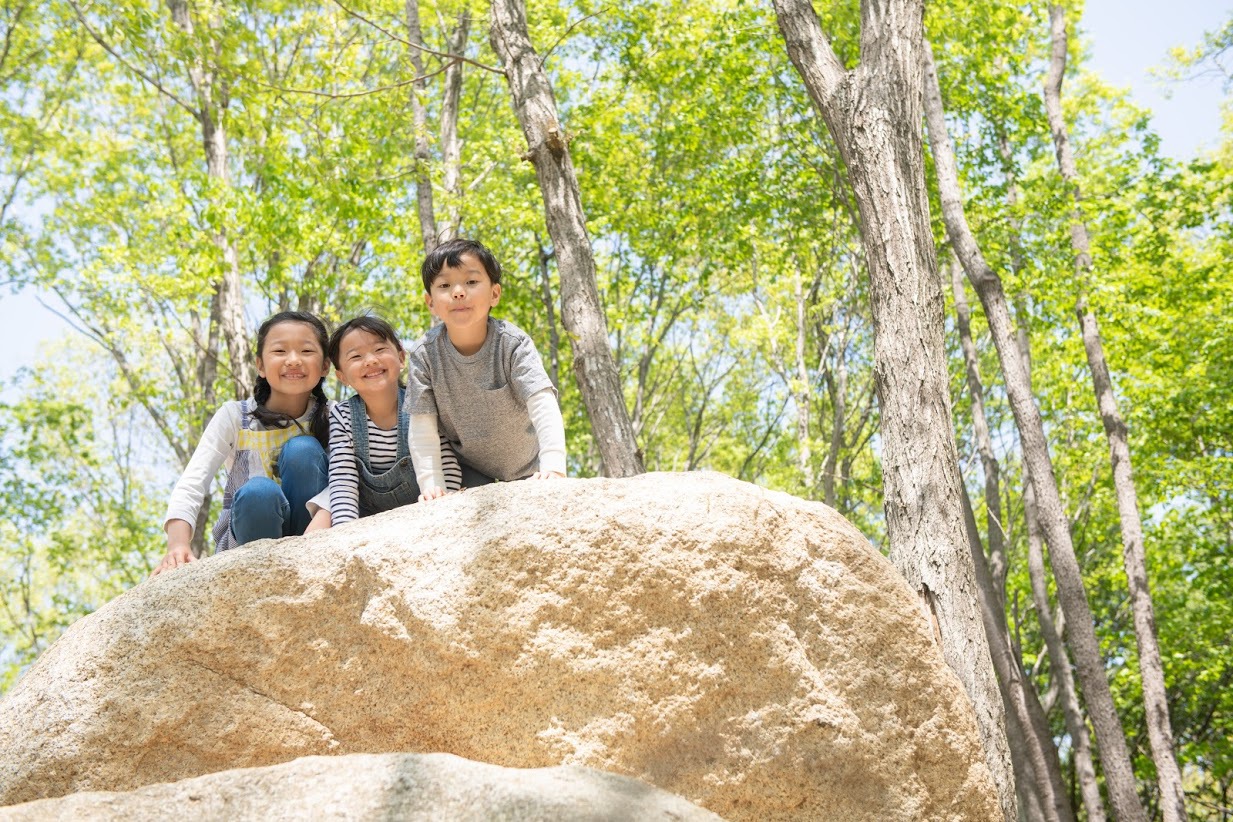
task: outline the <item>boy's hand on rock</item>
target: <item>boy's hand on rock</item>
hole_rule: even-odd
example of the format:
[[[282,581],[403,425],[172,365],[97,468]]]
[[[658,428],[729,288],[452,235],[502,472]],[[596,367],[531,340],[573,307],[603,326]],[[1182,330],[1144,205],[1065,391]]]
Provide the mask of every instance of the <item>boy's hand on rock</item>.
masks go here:
[[[527,478],[533,480],[551,479],[558,478],[562,478],[566,475],[560,472],[550,471],[538,471]]]
[[[425,502],[443,497],[447,493],[445,489],[438,486],[431,486],[423,490],[419,497],[419,502]]]

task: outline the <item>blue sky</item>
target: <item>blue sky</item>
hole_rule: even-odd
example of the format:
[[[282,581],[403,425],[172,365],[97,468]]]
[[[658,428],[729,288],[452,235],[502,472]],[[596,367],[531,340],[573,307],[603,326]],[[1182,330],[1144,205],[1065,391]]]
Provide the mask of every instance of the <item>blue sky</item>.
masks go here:
[[[1163,5],[1156,0],[1089,0],[1081,23],[1092,49],[1093,68],[1111,84],[1130,89],[1135,102],[1154,111],[1153,122],[1165,152],[1179,159],[1193,157],[1198,150],[1214,148],[1218,137],[1222,91],[1216,79],[1200,79],[1181,84],[1163,84],[1149,75],[1150,68],[1165,64],[1170,47],[1197,45],[1204,31],[1216,30],[1233,10],[1231,3],[1208,0],[1175,0]],[[65,324],[28,293],[14,295],[2,290],[0,294],[0,351],[5,353],[0,365],[0,379],[10,378],[19,367],[33,365],[41,347],[67,332]]]

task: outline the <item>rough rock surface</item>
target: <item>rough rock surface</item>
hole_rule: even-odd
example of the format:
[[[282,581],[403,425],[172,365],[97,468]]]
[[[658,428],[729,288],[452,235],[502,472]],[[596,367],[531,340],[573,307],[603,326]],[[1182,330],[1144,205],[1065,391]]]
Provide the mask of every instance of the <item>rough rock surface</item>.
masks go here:
[[[341,757],[306,757],[281,765],[227,771],[171,783],[153,785],[130,792],[87,792],[0,809],[0,822],[90,819],[94,822],[159,822],[170,819],[228,822],[278,820],[400,820],[404,822],[486,822],[497,819],[507,822],[601,822],[605,820],[670,820],[674,822],[721,822],[721,818],[683,799],[633,779],[577,766],[521,770],[473,762],[447,754],[355,754]]]
[[[580,764],[641,779],[731,819],[994,819],[1000,815],[970,706],[935,645],[914,597],[892,566],[841,516],[824,506],[713,474],[652,474],[623,480],[575,479],[493,485],[300,538],[255,543],[143,583],[71,627],[0,703],[0,805],[88,790],[120,791],[228,769],[274,764],[313,754],[441,752],[513,768]]]

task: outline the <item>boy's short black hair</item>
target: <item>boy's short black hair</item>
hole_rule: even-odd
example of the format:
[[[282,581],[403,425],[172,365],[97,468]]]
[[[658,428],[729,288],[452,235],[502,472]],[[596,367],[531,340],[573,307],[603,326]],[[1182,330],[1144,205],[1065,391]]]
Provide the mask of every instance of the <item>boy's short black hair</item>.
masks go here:
[[[477,241],[459,238],[442,243],[427,254],[421,268],[422,279],[426,291],[430,291],[434,280],[445,267],[459,267],[462,263],[461,257],[467,253],[474,255],[485,269],[492,283],[499,284],[501,276],[501,266],[489,249]]]

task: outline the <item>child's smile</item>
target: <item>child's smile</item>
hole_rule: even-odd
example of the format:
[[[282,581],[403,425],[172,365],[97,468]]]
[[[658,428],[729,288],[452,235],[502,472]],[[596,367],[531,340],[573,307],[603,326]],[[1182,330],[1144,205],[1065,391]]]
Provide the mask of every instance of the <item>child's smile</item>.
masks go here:
[[[340,381],[354,390],[367,401],[383,392],[391,392],[397,397],[398,382],[405,359],[405,353],[399,345],[366,330],[357,328],[346,333],[340,344],[338,374]]]
[[[310,393],[318,384],[328,369],[325,360],[325,354],[311,325],[299,322],[281,322],[271,328],[265,340],[262,352],[257,362],[259,375],[267,380],[271,389],[271,401],[266,404],[277,411],[284,398],[301,397]]]

